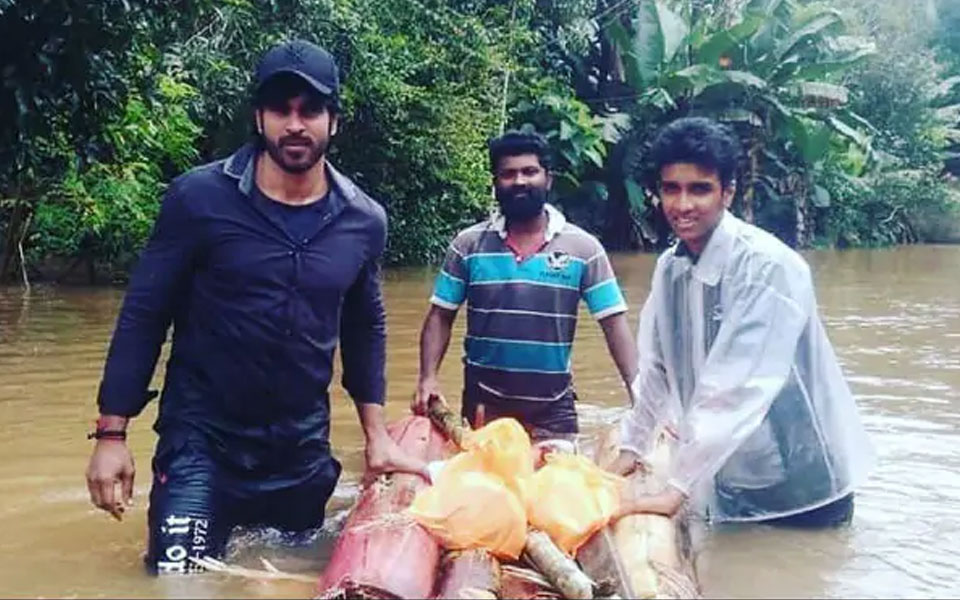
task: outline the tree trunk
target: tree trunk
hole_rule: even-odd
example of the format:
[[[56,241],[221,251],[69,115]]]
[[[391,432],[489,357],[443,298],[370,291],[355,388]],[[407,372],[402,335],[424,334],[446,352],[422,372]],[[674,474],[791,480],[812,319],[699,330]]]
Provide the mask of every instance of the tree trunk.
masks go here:
[[[629,198],[625,187],[624,180],[627,174],[622,166],[629,144],[625,140],[618,143],[612,148],[607,160],[607,167],[605,177],[605,181],[608,192],[604,229],[602,237],[604,247],[614,251],[635,249],[635,226]]]
[[[595,534],[579,552],[577,558],[587,574],[600,586],[610,588],[621,598],[700,598],[700,590],[695,567],[695,554],[690,534],[689,515],[682,512],[672,518],[650,514],[628,515]],[[646,457],[652,468],[650,472],[635,472],[630,478],[629,484],[632,492],[648,494],[659,492],[666,484],[663,476],[669,464],[670,438],[662,433],[652,456]],[[610,465],[619,453],[619,429],[612,426],[601,439],[597,451],[596,461],[601,467]]]
[[[755,220],[754,213],[754,202],[759,166],[758,156],[762,145],[760,138],[755,133],[751,133],[750,140],[750,145],[748,151],[748,172],[746,178],[746,186],[742,198],[742,212],[741,216],[745,222],[753,224]]]
[[[26,276],[26,266],[23,261],[22,246],[27,234],[32,215],[32,212],[29,205],[23,202],[18,202],[14,206],[4,242],[2,266],[0,264],[0,284],[15,278],[22,278],[25,284],[29,285]]]
[[[613,189],[608,188],[609,192],[605,228],[603,239],[603,245],[607,250],[616,251],[621,251],[634,249],[634,220],[626,194],[617,192]]]
[[[624,67],[620,52],[618,52],[615,44],[604,28],[600,28],[598,35],[600,51],[598,65],[599,74],[598,79],[598,88],[601,104],[607,104],[605,99],[619,94],[621,87],[625,81]],[[603,0],[598,0],[596,4],[596,14],[604,14],[609,10],[608,3]]]
[[[811,237],[810,234],[811,229],[810,218],[808,207],[809,189],[809,176],[804,173],[794,195],[795,201],[795,222],[794,245],[797,248],[805,248],[809,246]]]
[[[446,552],[441,562],[440,575],[435,597],[456,600],[495,600],[501,592],[501,571],[499,561],[484,549],[473,549],[471,550]]]
[[[320,598],[429,598],[434,589],[441,551],[439,544],[432,535],[405,513],[418,491],[428,485],[423,478],[413,474],[396,473],[380,476],[364,485],[360,495],[333,550],[332,556],[320,579]],[[447,452],[447,445],[442,435],[427,418],[410,416],[388,426],[388,433],[406,453],[428,461],[443,459]]]

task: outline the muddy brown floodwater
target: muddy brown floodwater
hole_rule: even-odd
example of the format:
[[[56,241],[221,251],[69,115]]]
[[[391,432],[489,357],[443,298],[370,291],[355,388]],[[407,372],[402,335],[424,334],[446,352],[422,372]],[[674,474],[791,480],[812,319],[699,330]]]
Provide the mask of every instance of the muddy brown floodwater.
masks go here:
[[[814,533],[753,527],[712,532],[700,557],[701,579],[708,597],[938,597],[960,595],[956,554],[960,537],[960,246],[915,246],[887,250],[815,251],[806,254],[814,272],[821,311],[878,451],[878,468],[858,496],[855,519],[850,529]],[[122,524],[91,508],[82,476],[91,446],[84,438],[95,415],[94,398],[107,345],[122,296],[122,289],[35,286],[28,295],[18,288],[0,289],[0,597],[311,597],[311,584],[254,582],[218,575],[156,580],[145,575],[141,567],[155,404],[132,424],[131,442],[139,470],[135,506]],[[417,338],[434,272],[428,269],[387,271],[389,416],[396,417],[405,413],[417,373]],[[587,435],[618,416],[625,398],[598,326],[582,313],[574,349],[575,380],[581,400],[582,427]],[[266,532],[241,532],[232,540],[229,560],[255,567],[260,556],[291,572],[319,573],[329,553],[332,535],[323,531],[307,547],[285,547]],[[350,503],[362,464],[361,435],[351,404],[337,384],[333,388],[333,445],[345,471],[328,513],[333,527]],[[649,286],[653,255],[616,255],[613,262],[630,303],[632,327]],[[458,358],[463,326],[461,316],[441,378],[448,395],[455,396],[462,380]]]

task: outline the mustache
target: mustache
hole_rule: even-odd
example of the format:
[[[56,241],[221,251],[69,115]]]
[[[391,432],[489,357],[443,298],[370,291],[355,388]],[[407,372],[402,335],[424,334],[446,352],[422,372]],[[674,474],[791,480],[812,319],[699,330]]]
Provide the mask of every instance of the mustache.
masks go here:
[[[512,196],[515,196],[521,194],[528,194],[540,188],[534,186],[524,185],[514,185],[503,189],[503,191]]]
[[[300,136],[285,136],[280,138],[278,142],[278,146],[300,145],[313,146],[314,144],[312,140],[306,137]]]

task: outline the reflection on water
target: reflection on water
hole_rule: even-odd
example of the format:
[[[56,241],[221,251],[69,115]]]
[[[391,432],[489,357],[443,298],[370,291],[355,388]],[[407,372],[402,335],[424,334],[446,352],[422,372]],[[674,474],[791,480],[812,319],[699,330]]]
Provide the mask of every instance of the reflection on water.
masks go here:
[[[842,531],[808,532],[752,527],[725,529],[707,537],[700,561],[702,582],[709,597],[922,597],[960,594],[960,580],[954,558],[960,522],[960,247],[925,246],[887,250],[808,253],[827,327],[858,399],[879,454],[879,469],[859,493],[853,527]],[[135,421],[130,435],[139,470],[136,506],[121,525],[89,506],[82,475],[91,445],[84,438],[95,416],[94,399],[108,339],[122,294],[118,289],[36,288],[28,296],[15,288],[0,289],[0,487],[0,596],[93,597],[310,597],[315,591],[310,584],[283,582],[261,583],[214,575],[157,581],[141,570],[149,463],[155,436],[150,431],[155,405]],[[261,557],[290,572],[316,573],[323,567],[340,517],[355,493],[362,460],[361,436],[351,402],[334,386],[333,443],[345,473],[328,511],[333,520],[308,543],[292,548],[261,532],[241,532],[231,543],[231,560],[257,568]],[[418,334],[432,278],[430,269],[388,271],[385,287],[389,325],[389,416],[403,415],[416,379]],[[588,433],[616,418],[625,399],[598,326],[582,314],[573,356],[584,430]],[[647,290],[654,257],[645,255],[615,256],[614,264],[630,303],[632,324]],[[462,382],[457,353],[464,326],[461,318],[441,377],[448,395],[455,396]]]

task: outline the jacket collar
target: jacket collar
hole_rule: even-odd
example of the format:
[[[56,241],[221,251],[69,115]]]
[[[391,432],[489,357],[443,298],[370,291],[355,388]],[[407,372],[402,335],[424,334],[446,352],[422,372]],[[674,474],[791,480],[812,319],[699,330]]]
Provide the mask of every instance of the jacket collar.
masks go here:
[[[686,258],[685,266],[691,270],[691,275],[706,285],[715,286],[719,281],[736,233],[738,219],[725,210],[700,256],[694,261],[686,245],[681,242],[674,248],[673,253],[676,258]],[[687,268],[680,271],[685,272]]]
[[[545,235],[545,241],[549,242],[562,231],[567,222],[564,216],[560,211],[547,202],[544,206],[548,217]],[[499,237],[504,240],[507,236],[506,219],[500,212],[498,208],[494,208],[490,218],[490,228],[498,233]]]
[[[238,181],[238,188],[245,196],[250,196],[254,184],[256,160],[259,153],[257,145],[251,142],[241,147],[223,162],[223,172],[228,176]],[[354,201],[359,192],[355,184],[331,165],[328,159],[325,166],[332,183],[346,201],[350,202]]]

